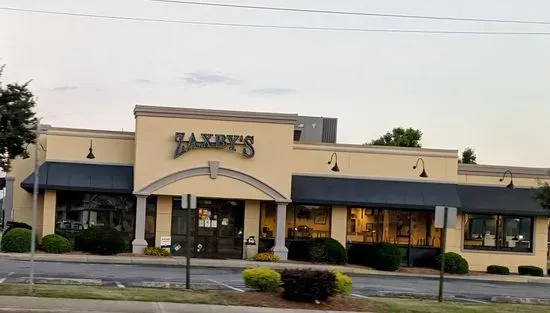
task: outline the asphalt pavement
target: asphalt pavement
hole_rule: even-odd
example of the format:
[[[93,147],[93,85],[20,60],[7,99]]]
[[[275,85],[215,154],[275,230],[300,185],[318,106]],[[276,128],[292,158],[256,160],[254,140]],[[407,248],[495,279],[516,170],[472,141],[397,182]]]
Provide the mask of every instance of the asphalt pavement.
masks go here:
[[[55,282],[61,280],[72,279],[76,282],[94,285],[116,286],[120,288],[137,286],[164,287],[181,287],[185,285],[185,267],[170,267],[138,265],[46,262],[35,262],[35,279]],[[475,300],[488,300],[493,297],[501,296],[550,299],[550,289],[548,284],[471,281],[465,280],[447,279],[444,284],[446,296]],[[359,297],[398,294],[437,295],[438,287],[438,280],[433,278],[355,275],[351,274],[353,281],[353,295]],[[191,268],[191,283],[193,287],[198,288],[226,289],[238,292],[246,290],[241,278],[241,270],[222,268]],[[28,280],[30,265],[30,261],[0,260],[0,284],[7,283],[24,282]]]

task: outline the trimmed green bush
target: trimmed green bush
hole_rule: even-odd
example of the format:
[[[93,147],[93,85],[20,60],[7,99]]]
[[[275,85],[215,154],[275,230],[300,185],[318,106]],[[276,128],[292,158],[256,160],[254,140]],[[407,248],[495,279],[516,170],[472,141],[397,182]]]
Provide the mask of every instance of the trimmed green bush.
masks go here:
[[[279,258],[272,252],[262,252],[264,253],[259,253],[255,255],[253,259],[254,261],[263,262],[278,262],[279,260]]]
[[[48,253],[53,253],[57,254],[70,252],[72,249],[72,245],[70,241],[66,238],[62,236],[55,234],[50,234],[42,237],[42,250]]]
[[[378,244],[366,245],[352,245],[348,252],[350,263],[366,266],[379,270],[386,271],[396,271],[400,266],[403,259],[403,253],[400,248],[394,245],[386,243],[376,243]]]
[[[523,266],[518,266],[518,271],[519,275],[534,276],[540,276],[540,277],[544,276],[544,272],[542,268],[534,266],[522,265]]]
[[[311,242],[309,249],[309,260],[313,262],[325,263],[332,264],[343,264],[347,263],[347,252],[345,248],[336,240],[332,238],[314,238]]]
[[[282,284],[281,278],[281,274],[269,268],[265,267],[260,267],[256,268],[247,269],[242,272],[242,276],[245,284],[247,287],[255,289],[262,292],[267,292],[272,291],[278,288]]]
[[[295,269],[282,270],[281,277],[284,289],[283,298],[293,301],[304,302],[326,301],[331,296],[334,294],[336,285],[336,277],[332,272],[325,270]]]
[[[10,252],[21,253],[30,252],[31,248],[31,242],[32,234],[31,230],[24,228],[13,228],[2,237],[1,248],[3,252]]]
[[[334,293],[340,295],[344,296],[348,296],[351,293],[352,289],[352,281],[351,277],[348,276],[335,269],[334,268],[331,272],[335,275],[335,280],[336,278]]]
[[[163,248],[155,247],[146,247],[144,251],[144,255],[157,256],[161,256],[165,257],[170,256],[170,252]]]
[[[445,262],[444,267],[445,265],[444,272],[452,274],[467,274],[469,271],[469,265],[467,261],[460,255],[456,253],[452,252],[447,252],[449,253],[445,253]],[[439,269],[441,266],[442,255],[438,255],[436,259],[437,265]]]
[[[114,228],[103,226],[93,226],[80,232],[75,239],[75,246],[77,250],[102,255],[112,255],[124,251],[125,243],[121,233]]]
[[[510,271],[508,267],[496,265],[491,265],[487,267],[487,273],[492,274],[505,275],[509,275],[510,273]]]

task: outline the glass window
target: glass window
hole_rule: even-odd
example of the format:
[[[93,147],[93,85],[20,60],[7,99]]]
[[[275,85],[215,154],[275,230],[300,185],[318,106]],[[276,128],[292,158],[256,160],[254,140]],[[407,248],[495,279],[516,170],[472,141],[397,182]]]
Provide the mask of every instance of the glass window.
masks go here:
[[[347,237],[347,242],[364,243],[369,243],[386,242],[399,245],[408,245],[409,243],[414,246],[440,247],[440,242],[439,235],[433,224],[434,212],[420,212],[400,210],[371,209],[367,208],[348,208]]]
[[[287,206],[286,219],[286,238],[291,239],[302,239],[324,237],[330,237],[331,216],[332,212],[330,206],[302,205],[291,204]],[[275,238],[276,234],[276,217],[277,205],[272,202],[264,202],[261,204],[260,217],[260,238]]]
[[[502,216],[496,215],[487,215],[465,214],[464,223],[464,249],[481,249],[511,251],[526,252],[532,251],[532,242],[533,218],[529,217]]]
[[[135,208],[136,202],[134,195],[96,193],[70,192],[58,191],[56,205],[56,221],[55,232],[65,236],[72,236],[76,233],[91,226],[109,226],[114,228],[123,233],[129,250],[134,236],[135,222]]]

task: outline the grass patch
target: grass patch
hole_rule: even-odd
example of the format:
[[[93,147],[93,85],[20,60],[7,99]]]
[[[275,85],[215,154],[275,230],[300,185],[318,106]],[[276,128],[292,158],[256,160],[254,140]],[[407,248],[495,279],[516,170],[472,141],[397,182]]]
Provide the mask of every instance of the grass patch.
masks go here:
[[[288,302],[282,299],[278,293],[267,293],[251,292],[239,293],[228,291],[182,290],[147,288],[123,288],[92,286],[44,285],[35,285],[34,296],[57,298],[92,299],[182,303],[268,307],[292,309],[309,309],[329,311],[348,311],[382,313],[510,313],[545,313],[550,312],[549,307],[540,305],[494,304],[476,304],[445,302],[441,304],[435,301],[428,300],[382,298],[363,299],[350,297],[335,297],[326,302],[321,304]],[[0,295],[7,296],[28,296],[28,284],[3,284],[0,290]]]

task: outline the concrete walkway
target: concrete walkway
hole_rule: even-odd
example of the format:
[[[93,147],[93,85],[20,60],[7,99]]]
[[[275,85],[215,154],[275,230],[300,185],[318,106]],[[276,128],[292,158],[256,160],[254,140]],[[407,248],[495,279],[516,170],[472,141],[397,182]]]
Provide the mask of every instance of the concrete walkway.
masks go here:
[[[190,264],[194,267],[229,268],[241,269],[264,266],[276,269],[301,268],[328,269],[337,269],[346,274],[383,276],[392,277],[408,277],[439,278],[439,275],[403,273],[399,272],[385,272],[357,266],[338,266],[318,264],[283,262],[259,262],[243,260],[230,260],[200,259],[192,258]],[[66,254],[53,254],[39,253],[35,255],[35,261],[54,262],[89,263],[104,264],[132,264],[166,266],[185,266],[187,260],[183,257],[161,257],[139,256],[110,256]],[[445,279],[454,279],[478,281],[550,284],[550,277],[536,277],[513,275],[451,275],[447,274]],[[0,259],[4,259],[30,261],[30,254],[26,253],[0,253]]]
[[[314,313],[331,312],[329,311],[297,310],[290,310],[271,308],[203,305],[189,304],[183,304],[156,302],[118,301],[96,300],[72,299],[40,298],[32,297],[0,297],[0,312],[13,312],[24,313],[28,312],[55,313],[91,313],[95,312],[118,313],[208,313],[216,312],[221,313],[290,313],[294,312],[307,313]]]

